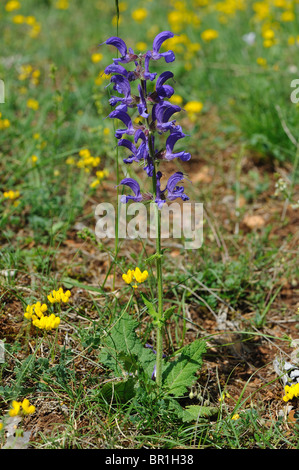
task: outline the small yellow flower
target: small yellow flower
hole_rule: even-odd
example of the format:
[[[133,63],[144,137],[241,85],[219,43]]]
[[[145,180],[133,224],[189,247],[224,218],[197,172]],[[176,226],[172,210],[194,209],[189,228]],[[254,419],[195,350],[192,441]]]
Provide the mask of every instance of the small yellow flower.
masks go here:
[[[25,398],[22,403],[21,405],[24,413],[25,415],[29,414],[33,414],[35,411],[35,406],[31,405],[30,404],[28,399],[26,398]]]
[[[54,303],[61,302],[66,303],[68,302],[71,295],[71,292],[68,290],[64,292],[62,288],[59,288],[57,291],[53,290],[47,297],[50,303]]]
[[[179,95],[175,94],[171,96],[170,101],[171,103],[181,106],[183,102],[183,98]]]
[[[3,424],[4,423],[0,422],[0,432],[3,428]]]
[[[14,400],[13,399],[11,407],[12,405],[12,407],[9,411],[9,416],[12,417],[16,416],[20,413],[21,407],[21,403]]]
[[[201,33],[201,37],[204,41],[208,42],[217,38],[218,38],[219,34],[216,30],[212,29],[207,29]]]
[[[34,165],[38,160],[38,157],[36,155],[32,155],[31,157],[31,161]]]
[[[137,42],[136,45],[136,50],[140,51],[142,52],[147,50],[147,44],[145,42],[139,41],[141,42]]]
[[[128,284],[130,284],[132,282],[133,278],[133,271],[129,269],[127,272],[127,274],[124,273],[122,276],[123,280]]]
[[[257,64],[263,67],[266,67],[267,65],[267,60],[265,58],[259,57],[256,60]]]
[[[13,0],[11,0],[7,2],[5,6],[5,10],[8,12],[13,12],[11,11],[17,10],[21,8],[21,5],[19,1]]]
[[[36,111],[39,109],[39,105],[38,101],[32,98],[29,98],[26,103],[28,108],[33,110]]]
[[[143,283],[148,277],[148,271],[143,271],[142,273],[138,267],[134,269],[136,270],[131,270],[129,269],[125,275],[125,272],[122,276],[123,280],[128,284],[131,284],[133,280],[136,280],[138,284],[139,283]],[[134,282],[133,288],[137,288],[139,286],[135,283]]]
[[[9,416],[13,417],[18,415],[22,415],[33,414],[35,411],[35,406],[31,405],[30,406],[29,400],[25,398],[22,402],[19,402],[15,400],[12,401],[11,409],[9,411]]]
[[[13,23],[17,24],[21,24],[25,23],[26,20],[24,16],[22,15],[15,15],[13,18]]]
[[[144,21],[147,16],[147,10],[144,8],[141,8],[137,9],[132,12],[132,16],[133,20],[140,23]]]
[[[54,315],[56,314],[53,313],[49,316],[44,316],[44,315],[39,318],[38,318],[34,316],[32,317],[32,321],[33,325],[40,329],[48,330],[57,329],[60,323],[60,317]]]
[[[240,418],[240,415],[237,413],[233,415],[231,419],[234,420],[236,420]]]
[[[20,195],[20,193],[21,192],[17,191],[10,190],[3,193],[4,198],[10,199],[13,200],[17,199]]]
[[[55,8],[61,10],[67,10],[69,7],[69,1],[67,0],[58,0],[55,5]]]
[[[103,54],[99,53],[94,53],[91,55],[91,59],[93,63],[97,63],[101,61],[103,58]]]

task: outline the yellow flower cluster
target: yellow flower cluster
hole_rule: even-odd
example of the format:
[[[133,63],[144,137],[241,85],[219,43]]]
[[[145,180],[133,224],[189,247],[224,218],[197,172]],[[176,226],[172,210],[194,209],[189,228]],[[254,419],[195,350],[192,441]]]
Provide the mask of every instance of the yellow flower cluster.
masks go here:
[[[218,38],[219,34],[218,31],[217,31],[213,29],[206,29],[201,33],[201,37],[205,42],[209,42],[217,38]]]
[[[26,65],[21,65],[20,70],[20,72],[18,78],[20,81],[24,81],[30,79],[30,82],[35,86],[39,84],[40,73],[40,69],[33,69],[33,67],[29,64],[24,64]]]
[[[27,305],[24,315],[25,319],[32,320],[33,325],[40,329],[49,330],[55,329],[59,326],[60,322],[60,318],[53,313],[49,315],[45,315],[48,309],[47,305],[40,302],[35,302],[37,303],[31,305]],[[66,303],[70,300],[71,293],[68,289],[65,293],[61,287],[57,291],[53,290],[47,297],[51,304],[61,302]]]
[[[297,399],[299,396],[299,383],[297,383],[295,384],[290,386],[288,385],[285,386],[285,394],[283,398],[283,401],[287,402],[287,401],[291,400],[296,397]]]
[[[79,152],[79,157],[80,157],[79,161],[76,162],[74,158],[72,157],[68,157],[66,161],[67,164],[72,165],[77,164],[75,165],[79,168],[85,169],[83,170],[88,173],[90,172],[92,168],[97,167],[100,163],[101,159],[97,155],[97,157],[92,156],[90,150],[86,148],[85,149],[81,149]]]
[[[16,24],[24,24],[28,26],[30,26],[29,33],[28,33],[31,38],[35,38],[39,35],[41,30],[41,26],[34,16],[27,16],[27,17],[20,14],[13,16],[12,22]]]
[[[25,398],[22,402],[19,402],[15,400],[12,401],[11,409],[9,411],[9,416],[12,417],[19,415],[24,415],[33,414],[35,411],[35,406],[30,404],[29,400]]]
[[[97,63],[101,61],[103,58],[103,54],[99,53],[94,53],[91,55],[91,59],[93,63]]]
[[[181,0],[180,1],[176,0],[172,0],[170,3],[173,8],[173,10],[169,12],[168,17],[168,21],[170,25],[171,29],[174,33],[179,33],[184,30],[189,26],[187,25],[192,25],[192,27],[198,27],[200,24],[200,19],[197,12],[199,11],[199,9],[189,7],[188,2]]]
[[[68,290],[64,292],[62,288],[59,288],[57,291],[53,290],[47,297],[50,303],[59,303],[61,302],[66,303],[68,302],[71,295],[71,292]]]
[[[17,189],[17,191],[9,190],[10,191],[6,191],[3,193],[3,197],[7,199],[14,200],[18,198],[19,196],[20,198],[20,193]]]
[[[184,109],[187,113],[189,119],[193,122],[195,122],[198,117],[198,114],[202,111],[203,107],[203,103],[199,101],[189,101],[184,105]]]
[[[55,8],[61,10],[67,10],[69,7],[69,1],[67,0],[58,0],[55,4]]]
[[[109,175],[109,171],[106,169],[102,170],[100,170],[96,172],[96,178],[90,185],[91,188],[94,188],[98,186],[103,179]]]
[[[6,129],[10,127],[10,122],[7,118],[3,119],[2,118],[2,114],[0,111],[0,130]]]
[[[34,111],[37,111],[39,108],[39,102],[36,100],[32,98],[30,98],[28,99],[26,104],[28,108]]]
[[[17,10],[21,8],[21,5],[19,1],[15,0],[11,0],[7,2],[5,6],[5,10],[8,12],[11,12]]]
[[[137,266],[134,271],[129,269],[125,275],[125,272],[122,276],[123,280],[128,284],[131,284],[134,280],[136,281],[133,286],[134,288],[138,287],[137,283],[141,283],[145,282],[149,275],[147,270],[146,270],[142,272],[141,271]]]
[[[133,20],[139,23],[143,22],[147,16],[148,11],[144,8],[138,8],[132,12],[132,16]]]

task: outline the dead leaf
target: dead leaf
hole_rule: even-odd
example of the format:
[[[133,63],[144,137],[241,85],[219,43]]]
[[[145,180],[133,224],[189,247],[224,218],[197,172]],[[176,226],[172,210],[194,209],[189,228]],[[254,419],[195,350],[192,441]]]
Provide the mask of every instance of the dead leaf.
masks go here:
[[[255,229],[263,227],[265,225],[265,221],[262,216],[258,215],[248,215],[244,217],[243,221],[246,226],[251,229]]]

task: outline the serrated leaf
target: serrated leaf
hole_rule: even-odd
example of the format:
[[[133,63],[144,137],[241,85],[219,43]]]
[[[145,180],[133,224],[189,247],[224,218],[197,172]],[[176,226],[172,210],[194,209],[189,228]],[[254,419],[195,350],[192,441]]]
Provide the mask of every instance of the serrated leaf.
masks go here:
[[[181,417],[184,422],[189,422],[196,421],[202,418],[207,418],[215,416],[218,412],[218,410],[216,407],[208,406],[194,405],[190,405],[185,408],[182,413]]]
[[[142,299],[146,306],[148,310],[149,315],[156,321],[158,320],[158,313],[155,309],[153,304],[142,294],[141,295]]]
[[[124,371],[126,368],[126,363],[130,363],[131,370],[135,367],[136,371],[140,365],[149,377],[151,377],[154,367],[156,361],[156,357],[152,350],[145,347],[144,346],[134,331],[138,328],[138,322],[126,312],[113,327],[104,341],[104,347],[100,355],[100,359],[102,363],[112,370],[118,375],[124,375]]]
[[[206,343],[202,340],[197,340],[182,349],[179,358],[175,361],[169,364],[165,370],[162,377],[163,387],[166,391],[168,393],[175,396],[181,396],[187,391],[188,387],[192,386],[195,380],[195,373],[202,367],[202,356],[206,351]]]
[[[176,307],[177,306],[173,306],[167,309],[166,310],[164,313],[164,321],[168,320],[172,315]]]

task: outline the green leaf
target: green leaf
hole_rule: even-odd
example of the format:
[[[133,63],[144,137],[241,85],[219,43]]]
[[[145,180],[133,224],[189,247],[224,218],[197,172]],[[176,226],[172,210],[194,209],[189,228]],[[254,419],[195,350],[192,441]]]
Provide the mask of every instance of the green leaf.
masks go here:
[[[141,295],[141,296],[145,305],[147,308],[149,314],[153,319],[153,323],[154,325],[159,327],[160,328],[162,327],[163,323],[162,319],[159,319],[159,315],[157,311],[155,309],[153,304],[142,294]]]
[[[188,387],[192,386],[196,379],[195,375],[202,365],[202,356],[206,351],[206,343],[202,340],[197,340],[182,349],[179,358],[175,361],[169,364],[167,368],[165,369],[162,377],[163,387],[167,393],[176,396],[181,396],[187,391]]]
[[[102,386],[100,391],[102,395],[107,401],[111,402],[111,400],[119,402],[125,403],[134,397],[135,393],[135,383],[134,378],[130,377],[126,380],[116,381],[106,383]]]
[[[134,331],[138,328],[138,322],[126,312],[114,325],[103,342],[104,346],[100,354],[100,361],[107,367],[113,370],[118,375],[126,375],[129,371],[134,372],[141,366],[148,376],[151,377],[154,367],[156,361],[156,357],[152,350],[144,346]]]
[[[181,414],[181,417],[184,422],[188,422],[197,421],[202,418],[207,418],[215,416],[218,412],[218,408],[217,407],[207,406],[195,405],[191,405],[184,408]]]

